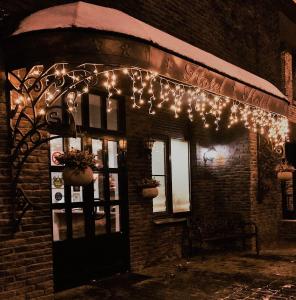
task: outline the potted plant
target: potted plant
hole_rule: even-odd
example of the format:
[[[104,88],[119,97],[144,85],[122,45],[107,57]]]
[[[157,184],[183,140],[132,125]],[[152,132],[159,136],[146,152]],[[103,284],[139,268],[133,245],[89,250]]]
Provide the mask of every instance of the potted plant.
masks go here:
[[[63,174],[64,183],[68,185],[77,186],[81,186],[90,184],[93,180],[93,171],[96,167],[96,163],[95,156],[87,151],[82,151],[74,149],[70,150],[56,156],[56,160],[57,160],[59,164],[65,165],[64,169]]]
[[[158,193],[158,189],[157,188],[160,184],[158,180],[147,178],[143,178],[138,184],[138,185],[141,189],[141,193],[143,198],[153,198],[157,197]]]
[[[295,170],[295,168],[293,166],[289,165],[286,159],[282,159],[284,160],[279,164],[276,167],[277,177],[279,180],[286,181],[291,180],[293,177],[293,173]]]

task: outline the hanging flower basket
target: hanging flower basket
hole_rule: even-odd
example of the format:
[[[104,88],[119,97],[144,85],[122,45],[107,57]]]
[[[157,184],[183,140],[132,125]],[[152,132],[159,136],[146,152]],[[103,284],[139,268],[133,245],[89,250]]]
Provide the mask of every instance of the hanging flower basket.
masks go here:
[[[88,166],[83,170],[76,168],[65,167],[64,171],[63,172],[63,178],[64,182],[66,185],[79,186],[84,186],[90,184],[93,180],[93,173],[92,169]]]
[[[278,172],[277,177],[279,180],[284,181],[288,181],[292,179],[293,175],[293,173],[291,172]]]
[[[139,189],[140,187],[142,197],[145,198],[151,199],[157,197],[158,195],[158,188],[156,188],[160,185],[158,181],[153,179],[146,178],[144,179],[138,183]]]
[[[71,149],[71,150],[56,156],[56,160],[61,164],[65,166],[63,173],[63,180],[66,185],[78,186],[82,186],[90,184],[93,180],[93,171],[96,167],[96,163],[95,156],[87,151],[82,151]]]
[[[293,177],[293,173],[295,170],[295,168],[293,166],[289,165],[286,159],[284,159],[281,163],[276,166],[277,178],[282,181],[288,181],[292,179]]]
[[[142,194],[143,198],[154,198],[158,196],[158,189],[157,187],[153,187],[151,188],[143,188],[142,190]]]

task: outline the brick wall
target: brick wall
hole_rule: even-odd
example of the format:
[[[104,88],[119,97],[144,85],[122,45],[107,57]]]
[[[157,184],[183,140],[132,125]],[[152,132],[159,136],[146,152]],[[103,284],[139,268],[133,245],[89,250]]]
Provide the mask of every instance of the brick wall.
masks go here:
[[[267,0],[258,1],[254,0],[248,1],[238,0],[240,1],[230,0],[226,1],[214,0],[205,0],[186,2],[179,0],[166,0],[162,1],[148,0],[141,0],[136,3],[132,0],[121,1],[103,0],[97,0],[95,4],[116,8],[155,27],[213,54],[227,61],[239,66],[264,78],[265,78],[281,88],[281,69],[279,47],[280,49],[279,28],[278,14],[275,7]]]
[[[9,160],[10,151],[9,147],[8,138],[8,129],[9,127],[5,94],[5,74],[1,70],[0,75],[0,142],[0,176],[1,180],[0,195],[0,207],[2,208],[0,214],[0,240],[5,240],[11,236],[11,226],[12,212],[11,191],[10,187],[11,177],[11,172]]]
[[[292,64],[292,55],[290,51],[284,50],[286,51],[282,51],[281,56],[281,70],[282,80],[281,78],[282,84],[282,88],[283,92],[287,97],[288,98],[290,103],[292,103],[293,97],[293,83]]]
[[[238,125],[231,129],[222,129],[218,134],[205,129],[201,130],[199,127],[195,127],[193,134],[193,143],[195,148],[192,152],[192,164],[194,164],[192,177],[193,197],[193,215],[199,219],[205,224],[210,224],[217,227],[220,221],[230,218],[234,215],[238,215],[246,221],[250,220],[251,204],[249,199],[250,195],[250,163],[250,155],[248,139],[248,131]],[[211,147],[215,149],[212,153],[213,161],[204,161],[204,157],[207,157],[207,151],[210,151]]]
[[[217,133],[213,130],[203,128],[201,122],[196,121],[189,126],[189,131],[191,146],[191,195],[192,215],[201,219],[209,224],[225,217],[225,215],[238,214],[246,221],[254,221],[258,224],[260,242],[264,245],[275,241],[278,237],[278,223],[281,218],[281,196],[279,192],[279,185],[275,185],[259,200],[257,196],[258,186],[257,135],[239,126],[229,129],[223,128]],[[142,141],[145,136],[153,134],[166,134],[172,137],[182,137],[186,128],[188,133],[188,125],[185,117],[176,120],[170,112],[160,112],[153,116],[147,115],[147,110],[143,109],[139,111],[132,110],[127,103],[127,120],[129,196],[131,259],[132,268],[138,269],[156,261],[175,258],[181,255],[182,225],[175,224],[156,226],[153,222],[152,203],[143,200],[136,192],[136,179],[149,176],[151,165],[150,161],[142,153]],[[211,146],[216,147],[215,160],[204,163],[204,154]],[[271,157],[269,162],[272,171],[277,161]]]
[[[1,161],[1,190],[0,194],[1,220],[0,263],[0,299],[52,299],[53,292],[52,255],[51,218],[49,207],[50,203],[48,161],[48,149],[47,145],[33,152],[24,166],[24,169],[21,175],[21,185],[25,193],[36,207],[36,209],[30,210],[26,213],[19,231],[14,234],[12,220],[12,205],[11,176],[11,165],[9,162],[9,137],[8,116],[6,112],[6,100],[2,88],[0,101],[1,115],[0,153]],[[3,86],[3,72],[1,72],[1,86]]]
[[[137,181],[145,177],[151,177],[151,160],[143,151],[143,139],[148,136],[155,135],[162,135],[174,138],[184,138],[188,124],[188,118],[185,116],[175,120],[173,113],[167,111],[159,112],[155,115],[148,115],[148,108],[144,108],[140,110],[130,108],[131,104],[127,99],[126,103],[127,121],[126,133],[127,131],[128,151],[127,161],[128,167],[128,194],[129,206],[130,240],[131,266],[133,270],[140,269],[158,261],[175,258],[181,256],[181,242],[184,223],[167,224],[159,225],[154,224],[154,220],[152,204],[151,200],[144,199],[138,194],[137,187]]]
[[[282,200],[280,190],[280,183],[276,180],[275,167],[278,162],[279,164],[279,158],[273,155],[270,155],[270,146],[266,144],[259,146],[259,150],[263,152],[262,156],[257,157],[258,145],[257,137],[255,133],[249,132],[250,158],[250,167],[251,171],[250,176],[250,192],[251,212],[251,218],[258,225],[260,240],[263,246],[276,242],[278,238],[279,221],[282,219]],[[261,195],[261,199],[258,199],[258,166],[263,165],[263,171],[265,168],[260,184],[264,186],[267,185],[266,191]],[[264,155],[267,151],[268,161]]]
[[[143,0],[135,2],[131,0],[123,1],[102,0],[95,2],[122,10],[137,18],[228,61],[263,77],[280,87],[281,79],[277,13],[267,0],[260,1],[210,0],[192,1],[185,4],[182,0],[166,1]],[[3,80],[0,98],[0,146],[1,170],[7,170],[0,174],[1,180],[0,203],[1,208],[0,219],[1,224],[0,235],[7,238],[0,243],[0,299],[50,299],[52,295],[52,281],[51,218],[49,208],[50,203],[48,169],[48,149],[45,147],[34,152],[25,168],[22,178],[25,192],[39,208],[29,212],[24,219],[22,230],[12,238],[8,236],[11,219],[11,201],[9,188],[8,139],[7,117],[3,92]],[[267,198],[261,203],[257,203],[257,171],[256,140],[252,134],[250,135],[238,128],[232,131],[219,131],[220,138],[203,131],[199,123],[192,124],[191,162],[192,180],[192,207],[195,214],[206,216],[210,220],[225,211],[231,212],[236,211],[243,213],[244,217],[256,220],[263,239],[277,236],[276,221],[279,217],[280,201],[276,189],[273,197]],[[183,224],[157,225],[153,224],[152,202],[141,199],[136,191],[136,180],[150,175],[150,161],[142,152],[142,139],[147,135],[155,133],[165,134],[174,137],[183,137],[188,131],[187,118],[174,119],[172,114],[164,112],[150,117],[146,111],[132,111],[127,103],[128,174],[131,259],[132,268],[136,270],[162,259],[170,259],[180,255]],[[199,150],[210,145],[219,146],[227,150],[229,155],[224,161],[214,162],[205,167]],[[291,110],[291,117],[296,118],[296,113]]]

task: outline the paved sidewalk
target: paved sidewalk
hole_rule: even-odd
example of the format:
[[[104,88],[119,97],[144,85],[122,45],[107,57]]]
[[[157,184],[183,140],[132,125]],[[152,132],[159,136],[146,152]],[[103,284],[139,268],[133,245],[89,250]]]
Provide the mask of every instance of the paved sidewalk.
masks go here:
[[[236,299],[289,300],[296,299],[296,243],[295,248],[283,249],[278,249],[270,251],[264,251],[258,258],[255,254],[243,253],[223,253],[215,254],[205,253],[195,257],[188,261],[182,260],[160,264],[146,269],[139,274],[130,274],[116,275],[111,278],[95,281],[90,284],[56,294],[56,300],[74,300],[78,299],[89,300],[97,299],[146,300],[182,300],[225,299],[232,300]]]

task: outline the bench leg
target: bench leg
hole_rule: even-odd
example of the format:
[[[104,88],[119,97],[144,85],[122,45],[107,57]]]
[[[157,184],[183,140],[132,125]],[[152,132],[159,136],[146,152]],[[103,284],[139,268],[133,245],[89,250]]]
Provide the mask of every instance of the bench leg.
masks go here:
[[[186,232],[183,234],[182,241],[182,248],[183,254],[186,259],[189,259],[192,255],[192,242],[190,237],[189,236],[188,232]]]
[[[258,236],[257,232],[256,231],[255,240],[256,250],[256,254],[259,255],[260,254],[260,250]]]
[[[260,251],[259,241],[258,234],[258,228],[255,224],[255,240],[256,252],[257,256],[261,253],[259,253]]]
[[[246,241],[245,237],[242,237],[242,247],[244,251],[246,248]]]

